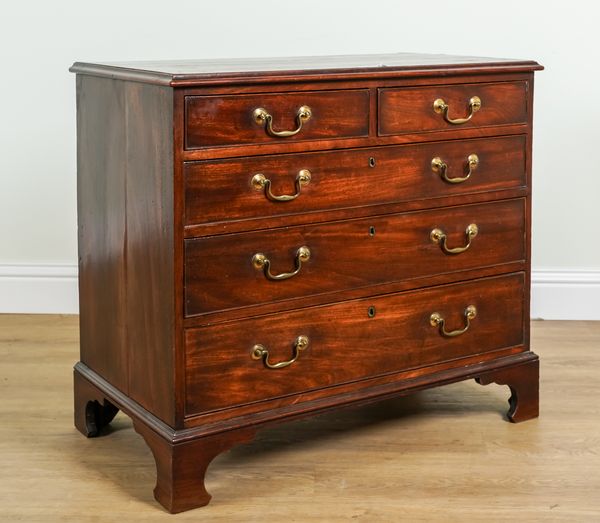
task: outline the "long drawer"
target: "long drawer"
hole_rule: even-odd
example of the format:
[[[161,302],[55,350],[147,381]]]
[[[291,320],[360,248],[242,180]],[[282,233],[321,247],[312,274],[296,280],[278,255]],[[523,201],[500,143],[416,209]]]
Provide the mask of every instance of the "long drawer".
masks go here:
[[[527,81],[518,82],[480,83],[400,88],[384,88],[379,90],[379,104],[378,129],[379,135],[387,135],[441,131],[466,127],[483,127],[512,124],[523,124],[527,122],[528,115],[527,100]]]
[[[194,162],[184,163],[185,197],[185,225],[277,216],[359,206],[391,203],[413,199],[430,198],[526,186],[525,165],[526,140],[524,135],[514,136],[359,149]]]
[[[377,296],[330,305],[248,319],[225,325],[215,325],[187,330],[185,335],[186,365],[186,411],[188,415],[336,385],[365,378],[433,364],[523,344],[523,310],[524,272],[385,296]]]
[[[525,199],[519,199],[349,220],[192,239],[185,242],[185,308],[187,316],[375,285],[431,275],[519,261],[525,259]]]

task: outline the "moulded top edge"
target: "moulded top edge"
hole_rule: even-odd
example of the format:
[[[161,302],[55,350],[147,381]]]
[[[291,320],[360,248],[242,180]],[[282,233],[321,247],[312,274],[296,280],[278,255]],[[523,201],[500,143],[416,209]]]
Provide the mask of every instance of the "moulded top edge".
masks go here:
[[[219,83],[237,80],[262,81],[318,80],[364,77],[419,76],[434,74],[446,75],[454,73],[479,72],[509,72],[542,70],[542,66],[534,61],[434,54],[398,53],[392,54],[301,57],[267,58],[146,61],[86,63],[75,62],[69,70],[76,73],[172,86]]]

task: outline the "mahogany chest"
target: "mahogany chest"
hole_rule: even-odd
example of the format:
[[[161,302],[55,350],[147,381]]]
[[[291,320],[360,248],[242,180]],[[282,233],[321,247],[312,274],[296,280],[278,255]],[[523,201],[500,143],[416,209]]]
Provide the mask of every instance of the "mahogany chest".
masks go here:
[[[173,513],[208,504],[203,475],[211,460],[267,424],[467,379],[510,386],[510,421],[522,421],[538,415],[538,357],[529,350],[531,167],[533,72],[542,68],[536,62],[436,55],[394,55],[109,64],[75,63],[70,71],[77,72],[78,208],[81,356],[75,367],[75,426],[86,436],[95,436],[122,409],[154,453],[157,467],[156,499]]]

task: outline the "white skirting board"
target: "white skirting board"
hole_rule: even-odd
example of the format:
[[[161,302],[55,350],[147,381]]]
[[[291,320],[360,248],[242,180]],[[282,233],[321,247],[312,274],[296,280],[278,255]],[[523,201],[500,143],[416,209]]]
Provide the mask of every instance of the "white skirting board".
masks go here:
[[[78,308],[77,265],[0,265],[0,313],[50,313],[77,314]],[[534,269],[532,273],[532,292],[531,315],[532,319],[559,320],[600,320],[600,269]]]
[[[0,313],[47,313],[78,314],[78,296],[77,265],[0,265]]]
[[[559,269],[532,269],[531,319],[559,320],[600,320],[600,269],[575,269],[571,270],[563,268]]]

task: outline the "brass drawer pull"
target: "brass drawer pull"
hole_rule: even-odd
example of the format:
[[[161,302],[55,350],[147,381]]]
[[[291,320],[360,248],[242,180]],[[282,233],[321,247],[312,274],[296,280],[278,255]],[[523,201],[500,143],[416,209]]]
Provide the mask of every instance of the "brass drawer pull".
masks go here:
[[[432,171],[437,174],[445,181],[452,184],[456,184],[464,182],[470,178],[472,173],[476,170],[479,164],[479,157],[475,154],[470,154],[467,158],[468,171],[466,175],[462,177],[449,178],[447,174],[448,166],[439,156],[432,159],[431,164]]]
[[[290,131],[274,131],[272,124],[273,117],[266,109],[259,107],[254,110],[253,115],[255,122],[259,125],[265,125],[266,132],[271,136],[278,137],[288,137],[293,136],[300,132],[304,122],[309,120],[312,116],[312,112],[309,106],[301,106],[298,110],[296,115],[297,129]]]
[[[271,191],[271,180],[267,178],[261,173],[255,174],[252,179],[251,182],[253,188],[258,191],[264,191],[265,195],[269,200],[274,201],[281,202],[294,200],[300,195],[302,186],[308,185],[311,180],[311,175],[310,171],[306,169],[302,169],[297,174],[295,183],[296,187],[296,193],[292,195],[274,195]]]
[[[308,261],[311,253],[307,246],[302,246],[297,250],[295,260],[295,270],[292,272],[273,275],[270,270],[271,261],[262,253],[256,253],[252,259],[252,263],[257,270],[263,270],[265,277],[269,280],[284,280],[292,277],[298,274],[302,267],[302,263]]]
[[[472,118],[475,113],[481,109],[482,104],[481,99],[477,96],[473,96],[469,101],[468,107],[469,109],[469,113],[467,117],[453,119],[448,116],[449,106],[443,99],[439,98],[434,101],[433,106],[435,113],[442,114],[445,121],[451,124],[457,125],[466,123]]]
[[[278,369],[286,367],[290,365],[296,361],[300,355],[300,351],[305,350],[309,344],[309,338],[304,335],[299,335],[294,342],[293,356],[290,360],[277,363],[269,363],[269,351],[263,344],[257,344],[253,346],[251,354],[253,360],[258,360],[262,359],[265,366],[270,369]]]
[[[436,228],[431,231],[430,238],[433,243],[439,244],[443,252],[447,254],[458,254],[467,250],[471,245],[472,240],[478,233],[478,227],[474,222],[466,227],[465,233],[467,241],[466,245],[462,247],[448,248],[447,243],[447,235],[442,229]]]
[[[445,330],[445,320],[439,313],[435,312],[431,314],[430,319],[430,324],[434,327],[438,327],[441,335],[445,337],[455,337],[460,335],[464,333],[469,329],[471,320],[475,318],[477,314],[477,310],[474,305],[470,305],[465,309],[464,314],[466,324],[464,328],[452,331],[449,332]]]

